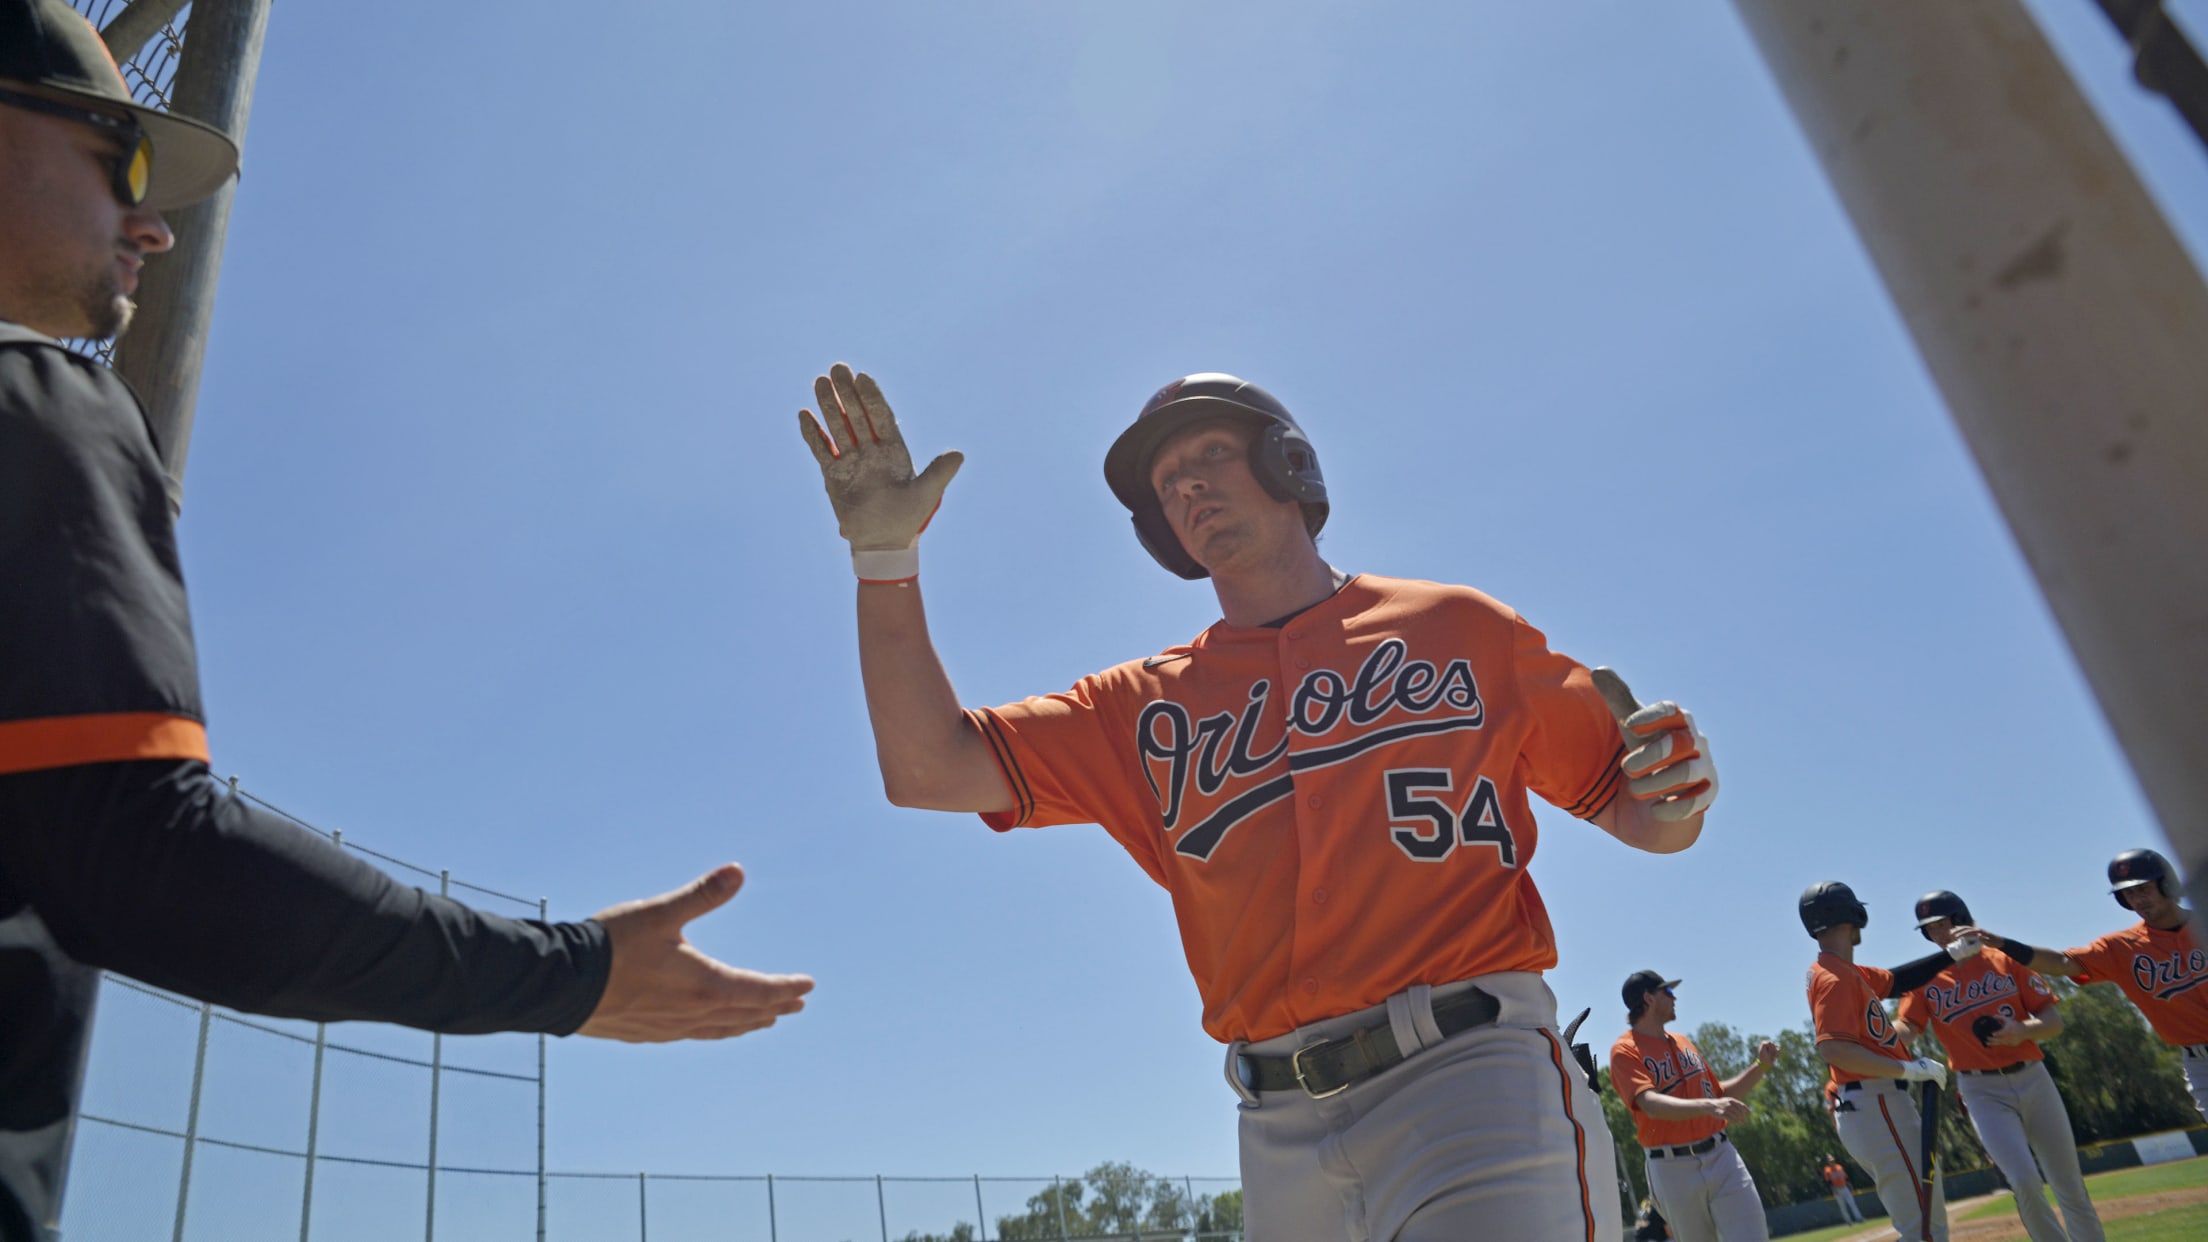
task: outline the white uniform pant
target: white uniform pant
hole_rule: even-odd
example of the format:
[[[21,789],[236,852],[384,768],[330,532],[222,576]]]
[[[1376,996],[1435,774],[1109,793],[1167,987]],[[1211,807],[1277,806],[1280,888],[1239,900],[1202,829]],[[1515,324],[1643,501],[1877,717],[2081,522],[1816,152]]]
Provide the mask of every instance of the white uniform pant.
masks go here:
[[[1903,1242],[1947,1242],[1944,1178],[1936,1178],[1930,1198],[1929,1231],[1920,1199],[1920,1116],[1912,1090],[1904,1090],[1892,1080],[1869,1080],[1840,1093],[1834,1117],[1839,1137],[1856,1162],[1872,1174],[1878,1194]]]
[[[2183,1067],[2189,1090],[2196,1107],[2204,1119],[2208,1119],[2208,1044],[2185,1045]]]
[[[1520,1242],[1614,1242],[1623,1236],[1615,1152],[1600,1103],[1555,1028],[1555,999],[1538,974],[1513,971],[1437,987],[1417,986],[1371,1009],[1322,1021],[1268,1041],[1229,1047],[1226,1075],[1242,1100],[1239,1118],[1241,1170],[1248,1242],[1450,1242],[1489,1237]],[[1324,1100],[1293,1089],[1256,1094],[1239,1082],[1236,1054],[1288,1055],[1301,1046],[1383,1021],[1409,1059]],[[1441,1040],[1431,1003],[1475,984],[1502,1004],[1497,1022]]]
[[[2018,1213],[2032,1242],[2103,1242],[2103,1232],[2084,1184],[2067,1111],[2044,1063],[2033,1062],[2014,1074],[1961,1073],[1957,1089],[1986,1151],[2015,1192]],[[2061,1210],[2060,1220],[2047,1202],[2042,1186],[2051,1186]]]
[[[1758,1189],[1734,1145],[1722,1137],[1709,1151],[1696,1155],[1666,1155],[1660,1158],[1645,1152],[1649,1190],[1679,1242],[1769,1242],[1768,1225]]]
[[[1833,1195],[1841,1213],[1843,1223],[1863,1223],[1864,1219],[1856,1202],[1852,1187],[1834,1188]]]

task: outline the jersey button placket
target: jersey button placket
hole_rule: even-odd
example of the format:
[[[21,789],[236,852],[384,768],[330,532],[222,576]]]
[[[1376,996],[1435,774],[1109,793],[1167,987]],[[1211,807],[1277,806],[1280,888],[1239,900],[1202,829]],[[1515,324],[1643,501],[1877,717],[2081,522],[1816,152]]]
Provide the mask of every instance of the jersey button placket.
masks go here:
[[[1295,905],[1291,930],[1291,977],[1299,999],[1307,1003],[1296,1007],[1298,1022],[1307,1022],[1334,1015],[1310,1004],[1322,993],[1319,975],[1310,956],[1331,940],[1328,923],[1322,916],[1331,910],[1327,888],[1315,886],[1308,889],[1309,903]],[[1329,830],[1328,797],[1317,791],[1323,785],[1322,774],[1298,775],[1291,769],[1291,796],[1298,838],[1298,888],[1305,887],[1302,873],[1307,860],[1320,856],[1318,843],[1324,841]],[[1294,692],[1315,661],[1296,647],[1306,634],[1301,628],[1282,630],[1277,645],[1282,673],[1280,684],[1284,704],[1292,704]],[[1300,751],[1322,742],[1290,729],[1290,763]]]

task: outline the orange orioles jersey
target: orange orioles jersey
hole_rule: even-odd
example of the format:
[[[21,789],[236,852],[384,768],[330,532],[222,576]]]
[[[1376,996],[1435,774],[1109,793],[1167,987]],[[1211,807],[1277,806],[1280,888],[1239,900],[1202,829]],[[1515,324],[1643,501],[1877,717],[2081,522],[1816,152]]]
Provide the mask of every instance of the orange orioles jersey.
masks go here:
[[[2113,981],[2138,1008],[2163,1042],[2179,1046],[2208,1043],[2208,954],[2193,937],[2191,924],[2173,931],[2158,930],[2143,923],[2104,936],[2084,947],[2065,951],[2067,955],[2086,967],[2087,974],[2079,977],[2079,982]]]
[[[1892,988],[1892,973],[1880,968],[1856,965],[1830,952],[1820,952],[1808,975],[1808,993],[1816,1040],[1839,1039],[1854,1043],[1897,1062],[1896,1078],[1900,1077],[1898,1065],[1911,1059],[1880,1002]],[[1870,1077],[1830,1066],[1830,1089]]]
[[[1619,728],[1582,665],[1549,650],[1544,636],[1503,605],[1470,588],[1362,575],[1278,628],[1214,625],[1189,644],[1083,678],[1066,692],[969,714],[996,752],[1016,808],[983,817],[993,828],[1100,823],[1173,898],[1186,956],[1203,1000],[1205,1030],[1222,1041],[1264,1039],[1374,1004],[1417,983],[1439,984],[1497,971],[1542,971],[1557,962],[1550,920],[1526,869],[1538,845],[1528,790],[1580,817],[1595,815],[1618,793],[1624,749]]]
[[[1692,1041],[1677,1034],[1651,1037],[1629,1029],[1614,1042],[1609,1061],[1612,1086],[1630,1110],[1638,1139],[1643,1147],[1686,1145],[1708,1137],[1727,1127],[1722,1118],[1708,1117],[1672,1120],[1653,1118],[1641,1110],[1640,1096],[1649,1090],[1680,1099],[1711,1099],[1721,1095],[1721,1085]]]
[[[2051,988],[2042,977],[1990,946],[1944,970],[1937,978],[1901,997],[1896,1016],[1919,1030],[1933,1029],[1947,1052],[1952,1070],[1991,1070],[2043,1059],[2043,1052],[2034,1040],[2008,1046],[1983,1045],[1971,1028],[1982,1015],[1994,1015],[2018,1022],[2057,1004]]]

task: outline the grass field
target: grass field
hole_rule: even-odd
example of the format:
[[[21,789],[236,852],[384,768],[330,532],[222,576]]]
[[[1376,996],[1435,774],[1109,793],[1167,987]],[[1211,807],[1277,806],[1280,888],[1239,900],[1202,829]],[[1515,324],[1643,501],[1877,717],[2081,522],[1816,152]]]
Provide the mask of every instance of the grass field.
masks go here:
[[[2096,1204],[2105,1208],[2121,1200],[2159,1193],[2180,1192],[2208,1187],[2208,1156],[2189,1160],[2091,1175],[2085,1181]],[[2208,1203],[2198,1203],[2122,1218],[2104,1209],[2104,1225],[2108,1242],[2197,1242],[2208,1237]],[[1998,1219],[2017,1220],[2014,1204],[2004,1196],[1951,1218],[1951,1226],[1971,1221]],[[1864,1225],[1849,1224],[1785,1236],[1784,1242],[1827,1242],[1864,1233],[1880,1222],[1874,1221]],[[2023,1237],[2020,1225],[2014,1236]]]

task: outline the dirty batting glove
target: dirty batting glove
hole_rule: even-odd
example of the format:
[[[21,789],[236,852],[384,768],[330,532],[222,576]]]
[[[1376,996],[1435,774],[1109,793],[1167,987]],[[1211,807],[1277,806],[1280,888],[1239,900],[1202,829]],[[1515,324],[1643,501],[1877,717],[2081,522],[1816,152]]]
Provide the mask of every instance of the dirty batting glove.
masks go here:
[[[874,379],[839,362],[814,382],[819,419],[809,410],[800,410],[800,430],[822,471],[824,484],[839,524],[839,532],[851,544],[853,568],[861,582],[898,583],[912,581],[918,574],[917,540],[940,505],[945,488],[963,463],[962,453],[942,453],[917,475],[897,421]]]
[[[1649,812],[1656,819],[1670,821],[1686,820],[1702,813],[1714,802],[1719,781],[1710,744],[1686,711],[1670,700],[1641,706],[1618,674],[1607,668],[1592,669],[1593,678],[1618,723],[1628,751],[1621,764],[1630,794],[1640,800],[1654,803]]]

